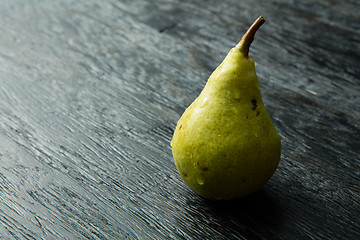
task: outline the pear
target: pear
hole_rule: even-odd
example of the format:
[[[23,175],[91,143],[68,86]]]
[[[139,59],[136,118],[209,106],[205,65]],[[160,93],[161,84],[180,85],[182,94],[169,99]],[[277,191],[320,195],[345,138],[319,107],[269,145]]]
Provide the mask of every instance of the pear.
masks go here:
[[[253,59],[248,55],[250,45],[254,38],[255,33],[264,22],[264,18],[260,16],[248,30],[237,45],[231,49],[223,61],[211,75],[201,93],[185,111],[179,120],[175,129],[171,143],[174,161],[180,175],[186,184],[193,190],[203,197],[211,199],[228,199],[239,198],[254,193],[266,183],[273,175],[280,161],[281,149],[281,143],[279,135],[265,107],[261,96],[260,87],[256,73]]]

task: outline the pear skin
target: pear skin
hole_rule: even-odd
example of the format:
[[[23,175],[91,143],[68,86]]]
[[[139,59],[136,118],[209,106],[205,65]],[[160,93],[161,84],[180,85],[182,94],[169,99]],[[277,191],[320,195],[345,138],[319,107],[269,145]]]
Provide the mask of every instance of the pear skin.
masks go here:
[[[250,45],[254,38],[255,33],[265,20],[260,16],[249,29],[238,44],[232,48],[223,61],[210,76],[203,90],[195,100],[185,111],[179,120],[175,129],[171,143],[174,161],[180,175],[186,184],[193,190],[203,197],[213,199],[228,199],[239,198],[253,193],[263,186],[273,175],[279,163],[281,152],[281,143],[279,135],[265,107],[261,96],[260,87],[256,73],[254,61],[248,54]]]

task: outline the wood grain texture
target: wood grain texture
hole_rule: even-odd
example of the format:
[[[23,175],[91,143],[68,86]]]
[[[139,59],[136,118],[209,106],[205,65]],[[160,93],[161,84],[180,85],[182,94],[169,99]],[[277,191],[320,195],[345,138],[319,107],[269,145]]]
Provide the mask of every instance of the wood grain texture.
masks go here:
[[[261,1],[212,0],[208,1],[146,0],[29,1],[19,0],[3,0],[0,4],[0,239],[360,239],[360,69],[360,18],[358,1],[285,1],[281,0]],[[280,134],[282,141],[282,157],[278,170],[270,181],[257,193],[244,199],[225,202],[204,200],[188,189],[179,177],[172,159],[170,142],[175,125],[184,110],[200,92],[209,76],[258,15],[262,15],[268,20],[257,34],[250,52],[255,61],[265,104]]]

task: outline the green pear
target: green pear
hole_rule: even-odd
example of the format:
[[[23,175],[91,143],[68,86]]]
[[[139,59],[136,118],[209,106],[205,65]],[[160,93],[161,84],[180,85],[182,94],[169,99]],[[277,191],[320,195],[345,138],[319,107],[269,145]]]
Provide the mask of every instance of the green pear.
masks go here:
[[[253,193],[263,186],[273,175],[279,163],[281,152],[281,143],[280,138],[265,107],[261,96],[260,87],[256,73],[253,59],[248,55],[250,46],[258,29],[265,21],[263,17],[259,17],[244,35],[241,40],[227,55],[223,61],[210,76],[203,90],[195,100],[185,111],[179,120],[175,129],[171,143],[174,161],[180,175],[186,184],[193,190],[203,197],[213,199],[230,199],[242,197]]]

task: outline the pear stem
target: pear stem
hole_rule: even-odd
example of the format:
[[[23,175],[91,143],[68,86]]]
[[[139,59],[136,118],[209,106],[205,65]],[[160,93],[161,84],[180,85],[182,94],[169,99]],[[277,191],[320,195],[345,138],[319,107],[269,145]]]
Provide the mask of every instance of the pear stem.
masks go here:
[[[265,19],[263,16],[259,16],[257,20],[254,22],[243,36],[237,46],[244,55],[246,58],[248,55],[250,46],[254,39],[254,36],[256,32],[265,21]]]

